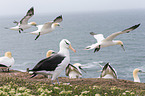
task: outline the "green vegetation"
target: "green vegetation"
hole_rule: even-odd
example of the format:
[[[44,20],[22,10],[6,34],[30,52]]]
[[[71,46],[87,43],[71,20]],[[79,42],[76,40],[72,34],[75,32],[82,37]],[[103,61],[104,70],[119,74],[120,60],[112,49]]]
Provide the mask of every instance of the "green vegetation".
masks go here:
[[[120,88],[113,86],[114,87],[109,87],[93,85],[72,85],[68,83],[61,83],[60,85],[56,84],[55,85],[49,84],[45,82],[46,83],[39,81],[30,81],[30,80],[12,77],[1,76],[0,81],[0,96],[138,96],[143,96],[145,94],[145,90],[136,91],[138,90],[134,89],[134,90],[132,89],[128,90]]]

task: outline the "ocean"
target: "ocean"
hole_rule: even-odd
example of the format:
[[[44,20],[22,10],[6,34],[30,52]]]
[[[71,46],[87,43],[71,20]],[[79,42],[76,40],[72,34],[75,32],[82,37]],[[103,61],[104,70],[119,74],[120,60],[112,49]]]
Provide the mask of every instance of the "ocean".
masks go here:
[[[100,70],[102,69],[99,65],[100,63],[103,67],[108,61],[117,72],[118,78],[121,79],[129,80],[133,81],[133,69],[138,68],[145,72],[145,39],[144,41],[145,35],[145,10],[121,10],[119,11],[94,12],[78,13],[52,14],[48,14],[42,15],[36,14],[28,21],[34,21],[38,24],[42,24],[52,20],[59,15],[63,15],[63,20],[60,24],[63,29],[57,26],[56,30],[48,34],[42,35],[37,39],[39,40],[34,40],[36,36],[32,34],[26,33],[20,33],[16,31],[6,29],[3,27],[11,27],[16,25],[12,22],[15,20],[19,21],[23,16],[10,16],[0,17],[0,31],[1,29],[0,36],[0,56],[3,56],[6,51],[11,51],[13,56],[15,60],[15,64],[12,67],[12,69],[25,71],[27,67],[28,68],[32,69],[39,61],[46,57],[46,52],[49,50],[53,50],[57,52],[59,51],[59,42],[63,39],[68,39],[71,43],[73,47],[78,52],[74,53],[70,50],[71,64],[77,63],[81,63],[83,67],[82,68],[88,73],[83,73],[83,78],[98,78],[100,75]],[[104,34],[104,38],[111,34],[115,32],[121,31],[134,25],[138,24],[141,23],[140,27],[129,33],[119,35],[114,40],[120,40],[124,42],[125,52],[119,45],[101,48],[99,52],[94,53],[93,50],[84,50],[85,47],[94,43],[97,41],[88,33],[93,32],[100,34]],[[145,83],[145,73],[138,73],[141,82]],[[31,28],[24,31],[29,32],[36,30],[38,28],[33,27]],[[60,76],[65,77],[65,72],[62,72]]]

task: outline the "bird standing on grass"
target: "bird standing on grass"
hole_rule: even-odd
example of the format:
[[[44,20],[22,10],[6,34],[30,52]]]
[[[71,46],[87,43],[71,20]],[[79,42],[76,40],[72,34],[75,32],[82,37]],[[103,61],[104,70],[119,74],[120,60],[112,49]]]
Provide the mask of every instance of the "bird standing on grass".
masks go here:
[[[74,63],[76,64],[71,65],[73,64],[70,64],[67,66],[65,72],[67,77],[68,75],[69,77],[70,78],[81,78],[82,77],[82,73],[81,70],[82,70],[86,73],[81,67],[81,64],[79,63]]]
[[[4,71],[7,69],[8,73],[10,68],[11,68],[15,61],[13,57],[12,56],[11,51],[10,53],[9,51],[5,53],[5,56],[1,57],[0,58],[0,70],[1,68],[3,72]]]
[[[59,84],[58,77],[61,72],[65,69],[70,62],[70,57],[68,48],[69,49],[70,49],[74,51],[75,53],[76,51],[76,50],[72,48],[70,41],[66,40],[68,39],[63,39],[62,41],[61,39],[60,46],[59,44],[60,49],[58,53],[53,55],[38,62],[35,67],[31,70],[28,71],[33,71],[33,76],[31,77],[35,77],[37,74],[41,73],[45,73],[52,74],[52,78],[51,79],[53,84],[53,80],[57,79],[58,84]]]
[[[140,82],[140,80],[138,76],[138,72],[143,73],[145,73],[145,72],[144,72],[141,70],[137,68],[133,70],[133,74],[134,82]]]
[[[103,68],[101,72],[100,78],[114,79],[117,79],[117,73],[113,67],[111,67],[111,66],[108,62]]]

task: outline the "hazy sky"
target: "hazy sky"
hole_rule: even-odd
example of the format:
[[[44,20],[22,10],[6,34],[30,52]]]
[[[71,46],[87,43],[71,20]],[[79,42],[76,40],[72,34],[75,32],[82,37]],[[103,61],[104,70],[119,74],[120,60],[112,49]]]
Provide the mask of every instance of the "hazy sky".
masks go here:
[[[26,13],[29,8],[33,6],[35,8],[35,12],[36,14],[40,14],[43,13],[48,14],[53,12],[54,13],[58,13],[62,14],[63,13],[80,12],[97,11],[105,11],[112,10],[129,9],[145,9],[145,0],[0,0],[0,15],[13,15],[18,14],[22,15]]]

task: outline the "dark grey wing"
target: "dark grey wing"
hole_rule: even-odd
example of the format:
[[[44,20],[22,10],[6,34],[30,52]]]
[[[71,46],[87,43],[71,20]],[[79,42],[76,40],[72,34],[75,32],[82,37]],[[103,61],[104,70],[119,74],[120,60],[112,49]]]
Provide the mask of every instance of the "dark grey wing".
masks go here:
[[[3,64],[0,64],[0,67],[9,67]]]
[[[117,79],[117,75],[115,71],[116,70],[112,68],[111,65],[108,65],[112,71],[113,72],[113,76]]]
[[[79,74],[82,75],[78,70],[76,67],[71,64],[67,64],[69,65],[67,66],[65,72],[66,76],[69,76],[70,70],[71,72],[71,67],[75,68],[72,70],[75,71]]]
[[[59,64],[64,60],[65,56],[63,56],[58,54],[54,54],[56,55],[53,55],[49,57],[44,59],[39,62],[38,63],[31,71],[39,71],[43,70],[50,71],[54,71]]]
[[[72,64],[68,64],[68,65],[65,70],[66,77],[67,76],[69,76],[71,65]]]
[[[106,72],[105,71],[109,65],[109,63],[107,63],[103,68],[101,72],[100,78],[101,77],[105,76]]]
[[[62,20],[62,15],[61,15],[57,17],[56,17],[53,22],[53,23],[57,23],[62,22],[63,18]]]
[[[20,24],[27,24],[29,19],[34,15],[34,8],[32,6],[28,11],[26,15],[27,16],[23,16],[25,17],[21,19]]]

